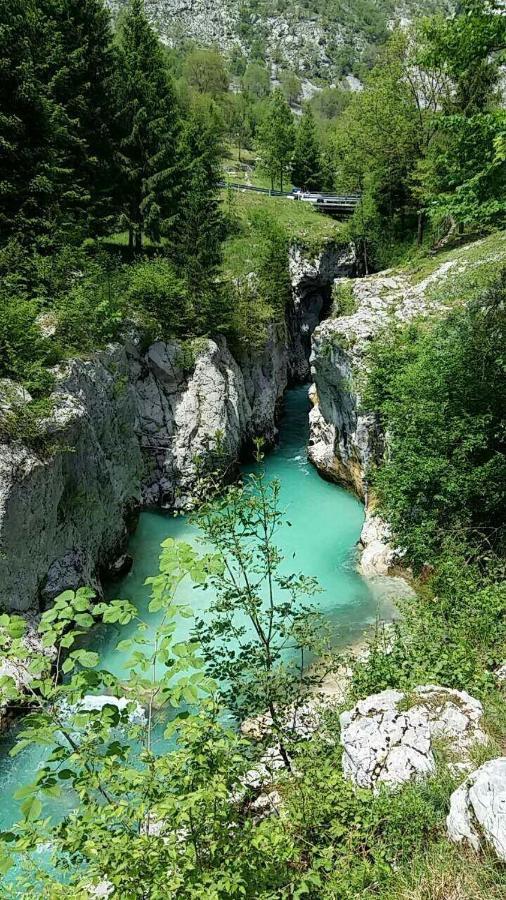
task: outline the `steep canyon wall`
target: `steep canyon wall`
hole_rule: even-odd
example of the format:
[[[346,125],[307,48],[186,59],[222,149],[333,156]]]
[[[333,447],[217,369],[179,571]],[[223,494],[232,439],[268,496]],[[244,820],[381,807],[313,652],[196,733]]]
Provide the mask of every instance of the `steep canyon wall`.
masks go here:
[[[138,510],[149,505],[183,510],[190,502],[197,475],[197,460],[213,452],[218,444],[227,462],[234,466],[256,435],[275,442],[277,418],[287,384],[308,378],[311,335],[324,313],[333,279],[353,273],[354,259],[348,248],[328,245],[318,258],[309,261],[297,247],[291,251],[290,263],[293,297],[285,324],[271,327],[263,349],[234,357],[223,337],[195,341],[191,356],[176,342],[158,341],[146,349],[134,338],[96,353],[91,359],[73,360],[59,376],[50,417],[43,423],[45,450],[36,451],[14,440],[0,445],[0,607],[23,611],[46,602],[63,590],[88,583],[100,591],[101,578],[112,572],[124,550]]]

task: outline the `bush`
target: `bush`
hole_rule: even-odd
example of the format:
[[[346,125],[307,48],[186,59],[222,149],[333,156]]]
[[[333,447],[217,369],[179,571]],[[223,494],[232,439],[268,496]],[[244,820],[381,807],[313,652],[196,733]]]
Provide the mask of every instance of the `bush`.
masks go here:
[[[171,262],[163,257],[159,257],[151,261],[143,261],[133,266],[128,274],[128,284],[126,292],[126,302],[131,311],[138,315],[142,322],[163,337],[186,335],[191,332],[194,311],[184,283],[178,276]]]
[[[399,331],[376,342],[369,359],[371,374],[364,398],[366,408],[379,410],[385,430],[390,434],[388,459],[372,479],[383,510],[415,566],[420,569],[427,560],[433,561],[450,532],[457,534],[460,541],[474,546],[486,539],[496,547],[505,521],[506,497],[506,460],[503,452],[504,416],[504,398],[506,390],[506,360],[504,354],[506,339],[506,273],[495,286],[467,307],[454,310],[430,331],[426,323]]]
[[[55,302],[54,311],[57,322],[57,337],[67,355],[79,355],[93,350],[104,345],[118,337],[124,317],[124,303],[121,298],[123,280],[120,275],[112,276],[98,268],[92,275],[85,275],[66,293]]]
[[[14,380],[23,384],[32,395],[37,396],[46,393],[54,381],[47,367],[55,364],[59,358],[59,349],[51,340],[44,336],[36,320],[41,307],[37,301],[28,299],[24,294],[11,294],[5,290],[0,293],[0,377]]]

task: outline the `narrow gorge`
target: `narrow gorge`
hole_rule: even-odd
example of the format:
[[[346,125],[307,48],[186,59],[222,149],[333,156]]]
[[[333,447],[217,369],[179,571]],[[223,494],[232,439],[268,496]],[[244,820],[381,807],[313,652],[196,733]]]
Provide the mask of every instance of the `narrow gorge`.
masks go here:
[[[293,298],[286,325],[271,326],[264,348],[234,358],[223,338],[196,340],[191,347],[159,341],[146,348],[135,335],[86,359],[73,360],[63,369],[52,397],[52,415],[43,425],[43,450],[37,451],[13,441],[0,447],[0,603],[10,610],[27,610],[49,601],[63,590],[88,584],[100,591],[101,579],[120,571],[128,537],[142,508],[186,509],[197,477],[197,460],[216,452],[218,443],[228,465],[236,465],[258,436],[272,446],[276,442],[278,416],[287,385],[308,381],[311,334],[329,308],[333,280],[354,274],[354,255],[347,246],[328,245],[315,260],[308,260],[301,249],[293,248],[289,256]],[[2,384],[4,410],[12,403],[12,386]]]

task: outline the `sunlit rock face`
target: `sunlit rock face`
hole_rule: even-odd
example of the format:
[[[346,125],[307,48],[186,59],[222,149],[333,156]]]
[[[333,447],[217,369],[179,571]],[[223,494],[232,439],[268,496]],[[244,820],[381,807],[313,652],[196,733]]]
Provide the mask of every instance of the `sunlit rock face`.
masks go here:
[[[487,762],[471,774],[462,785],[452,794],[447,822],[448,835],[453,842],[467,844],[477,851],[487,846],[493,850],[501,861],[506,862],[506,757],[501,757]]]
[[[96,354],[91,360],[72,360],[60,375],[52,399],[52,412],[39,426],[44,442],[36,450],[12,438],[0,444],[0,604],[8,609],[23,610],[33,605],[39,597],[52,597],[63,587],[74,588],[83,584],[98,585],[99,574],[126,541],[128,517],[139,502],[143,462],[138,440],[132,427],[135,417],[135,401],[129,379],[128,357],[125,348],[117,346]]]
[[[469,752],[473,745],[486,742],[487,738],[481,726],[483,711],[481,704],[467,693],[433,685],[416,688],[410,695],[394,690],[387,690],[358,702],[353,709],[342,713],[340,719],[343,750],[343,771],[357,786],[377,790],[382,784],[395,789],[406,782],[427,778],[435,772],[434,740],[443,742],[451,759],[451,765],[457,770],[470,770]]]
[[[368,473],[372,466],[381,463],[385,452],[386,437],[383,433],[376,411],[362,409],[360,392],[364,381],[367,351],[372,339],[385,329],[442,311],[441,303],[433,298],[430,287],[452,274],[453,264],[449,261],[415,286],[405,276],[386,272],[353,281],[350,285],[352,312],[346,315],[332,314],[314,332],[312,342],[311,373],[314,383],[313,394],[314,410],[312,414],[309,457],[324,476],[350,487],[366,500],[368,492]]]

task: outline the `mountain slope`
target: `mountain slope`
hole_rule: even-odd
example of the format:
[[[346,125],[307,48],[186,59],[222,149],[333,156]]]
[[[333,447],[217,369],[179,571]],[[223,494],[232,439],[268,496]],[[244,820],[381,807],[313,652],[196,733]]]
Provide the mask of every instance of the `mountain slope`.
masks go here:
[[[221,47],[222,51],[239,53],[250,59],[266,61],[272,66],[292,69],[301,74],[330,80],[343,74],[360,73],[361,67],[372,59],[377,45],[383,42],[394,22],[437,11],[449,12],[454,5],[453,0],[338,0],[304,0],[295,4],[287,0],[198,0],[145,0],[146,11],[165,41],[173,46],[188,41]],[[108,0],[110,8],[117,14],[128,0]]]

